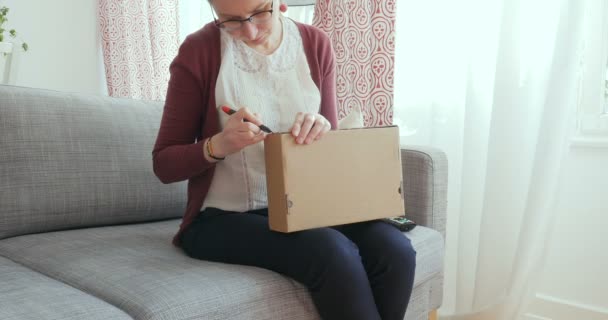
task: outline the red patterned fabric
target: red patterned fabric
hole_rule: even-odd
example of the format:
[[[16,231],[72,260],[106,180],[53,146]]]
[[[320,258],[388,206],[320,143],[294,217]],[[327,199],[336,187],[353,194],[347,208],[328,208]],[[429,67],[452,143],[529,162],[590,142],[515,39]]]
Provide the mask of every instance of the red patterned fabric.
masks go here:
[[[344,118],[352,109],[361,109],[365,126],[382,126],[392,124],[393,112],[392,108],[393,104],[395,32],[396,0],[346,0],[342,1],[318,0],[315,9],[313,24],[326,32],[331,38],[336,55],[338,108],[339,118]]]
[[[166,94],[169,77],[169,66],[172,60],[176,56],[179,43],[177,0],[99,0],[99,19],[106,76],[110,96],[152,100],[164,100]]]

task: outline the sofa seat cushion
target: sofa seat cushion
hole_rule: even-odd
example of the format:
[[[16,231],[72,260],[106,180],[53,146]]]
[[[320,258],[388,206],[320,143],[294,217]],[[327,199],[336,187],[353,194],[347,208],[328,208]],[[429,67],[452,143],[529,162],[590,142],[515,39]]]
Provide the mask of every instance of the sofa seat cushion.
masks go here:
[[[106,302],[56,280],[50,278],[3,257],[0,257],[0,319],[7,320],[37,320],[41,319],[52,320],[78,320],[87,319],[112,320],[133,319],[121,310]]]
[[[179,220],[164,222],[73,230],[22,236],[0,241],[0,253],[33,269],[107,301],[128,313],[135,319],[309,319],[316,312],[304,287],[287,278],[263,269],[202,261],[189,258],[182,251],[171,244],[171,239],[178,227]]]
[[[319,319],[308,292],[301,284],[274,272],[259,268],[202,261],[189,258],[181,250],[171,245],[171,239],[179,224],[179,219],[162,222],[75,230],[22,236],[0,241],[0,253],[31,268],[105,300],[125,311],[136,319]],[[418,270],[416,278],[417,284],[427,280],[441,270],[440,255],[443,249],[441,237],[438,232],[422,227],[418,227],[410,232],[414,246],[418,248]]]

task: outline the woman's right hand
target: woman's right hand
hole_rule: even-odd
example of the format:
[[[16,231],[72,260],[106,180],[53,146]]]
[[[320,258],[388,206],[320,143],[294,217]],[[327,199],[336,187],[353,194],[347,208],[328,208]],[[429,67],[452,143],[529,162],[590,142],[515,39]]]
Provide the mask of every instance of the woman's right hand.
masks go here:
[[[222,132],[219,133],[212,137],[212,143],[214,156],[219,157],[223,157],[239,151],[247,146],[252,145],[264,140],[266,135],[259,127],[262,123],[256,114],[251,112],[246,108],[241,108],[229,117]]]

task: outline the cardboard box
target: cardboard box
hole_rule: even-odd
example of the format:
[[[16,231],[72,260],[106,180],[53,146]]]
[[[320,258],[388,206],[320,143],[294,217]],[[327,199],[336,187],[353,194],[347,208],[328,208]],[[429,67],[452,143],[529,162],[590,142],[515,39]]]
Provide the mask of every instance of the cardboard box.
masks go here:
[[[280,133],[270,134],[265,140],[265,153],[270,229],[282,232],[290,232],[314,228],[338,225],[403,215],[404,207],[398,126],[383,127],[330,131],[321,139],[309,145],[297,145],[290,133]]]

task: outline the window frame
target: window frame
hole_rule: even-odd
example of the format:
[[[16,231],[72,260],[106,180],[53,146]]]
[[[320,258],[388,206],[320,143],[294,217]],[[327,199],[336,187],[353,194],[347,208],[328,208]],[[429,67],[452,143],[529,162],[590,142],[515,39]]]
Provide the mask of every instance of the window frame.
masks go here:
[[[573,146],[596,147],[608,148],[608,2],[602,0],[600,3],[592,2],[600,6],[599,8],[589,3],[585,9],[585,24],[583,28],[584,33],[581,56],[579,75],[579,82],[577,108],[577,124],[576,132],[572,140]]]

